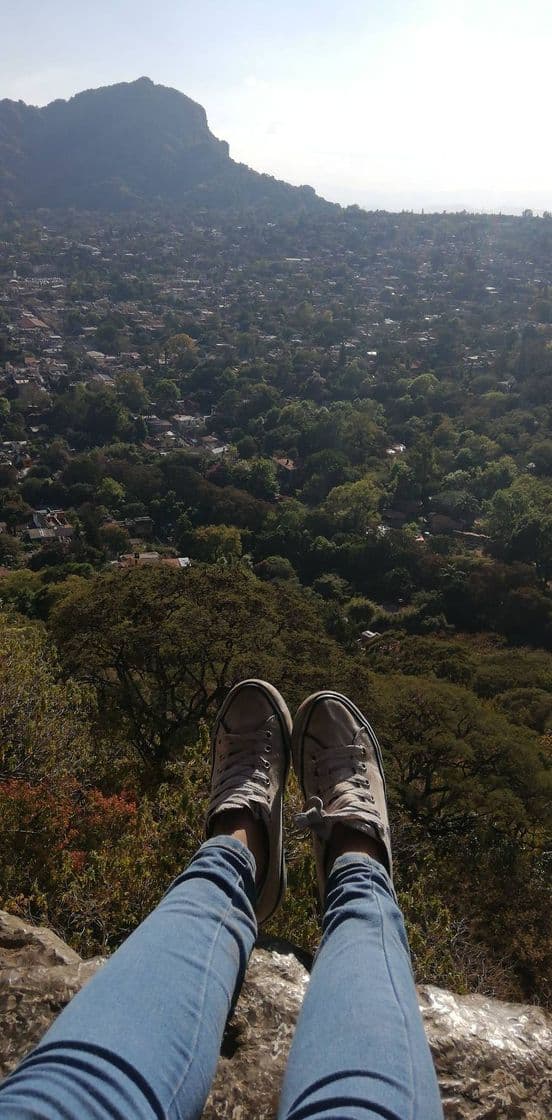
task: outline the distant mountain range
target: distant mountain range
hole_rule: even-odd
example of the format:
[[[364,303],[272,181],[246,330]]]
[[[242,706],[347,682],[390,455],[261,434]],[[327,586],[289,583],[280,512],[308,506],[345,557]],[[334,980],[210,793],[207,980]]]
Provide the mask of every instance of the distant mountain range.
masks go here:
[[[67,101],[56,100],[42,109],[6,99],[0,101],[0,202],[28,208],[71,208],[109,211],[159,206],[198,205],[262,209],[275,213],[334,207],[317,196],[310,186],[295,187],[252,170],[230,159],[228,144],[210,133],[204,108],[180,92],[141,78],[135,81],[82,92]]]

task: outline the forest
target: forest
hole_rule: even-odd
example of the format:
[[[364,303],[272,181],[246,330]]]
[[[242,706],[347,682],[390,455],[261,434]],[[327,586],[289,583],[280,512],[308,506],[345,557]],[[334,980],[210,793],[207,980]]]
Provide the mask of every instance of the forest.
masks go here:
[[[84,955],[112,950],[142,918],[201,840],[209,769],[209,725],[228,687],[245,676],[267,677],[282,691],[291,709],[318,687],[344,691],[366,712],[381,739],[388,780],[397,883],[420,981],[551,1004],[552,579],[552,217],[364,213],[357,208],[294,214],[274,220],[213,206],[176,219],[5,210],[0,227],[0,907],[34,921],[47,922]],[[318,940],[318,910],[309,846],[294,824],[300,794],[291,780],[287,813],[290,892],[268,930],[311,950]]]

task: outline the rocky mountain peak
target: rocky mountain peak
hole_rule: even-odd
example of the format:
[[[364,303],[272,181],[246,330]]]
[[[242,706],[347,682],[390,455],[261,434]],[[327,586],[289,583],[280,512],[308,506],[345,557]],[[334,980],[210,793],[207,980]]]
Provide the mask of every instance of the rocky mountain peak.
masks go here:
[[[330,206],[309,190],[292,187],[231,161],[227,141],[217,139],[209,128],[205,109],[186,95],[143,76],[135,80],[83,91],[66,100],[56,100],[42,108],[8,100],[0,101],[0,202],[28,208],[51,208],[72,207],[85,210],[141,209],[145,207],[213,204],[221,208],[239,205],[255,206],[265,203],[277,211]]]

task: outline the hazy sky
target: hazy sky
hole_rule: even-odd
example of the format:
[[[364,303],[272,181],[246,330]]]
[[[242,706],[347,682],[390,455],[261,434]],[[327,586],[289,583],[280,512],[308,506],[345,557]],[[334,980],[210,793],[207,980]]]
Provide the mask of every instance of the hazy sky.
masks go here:
[[[550,71],[552,40],[552,0],[154,0],[0,0],[0,95],[40,105],[86,88],[146,76],[185,92],[205,106],[212,132],[229,142],[232,157],[295,183],[309,183],[331,200],[392,208],[453,208],[516,210],[525,206],[552,209],[552,169]]]

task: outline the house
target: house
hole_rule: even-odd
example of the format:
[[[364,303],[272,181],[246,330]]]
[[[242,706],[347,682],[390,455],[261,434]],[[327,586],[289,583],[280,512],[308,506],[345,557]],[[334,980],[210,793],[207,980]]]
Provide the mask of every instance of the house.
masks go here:
[[[122,569],[131,568],[138,566],[151,566],[159,564],[181,569],[185,569],[191,565],[191,561],[189,557],[162,557],[157,551],[145,552],[142,553],[138,552],[125,554],[121,555],[117,561],[112,562],[112,566]]]
[[[34,332],[39,331],[49,331],[50,329],[47,324],[36,316],[28,312],[23,311],[20,316],[19,325],[20,330],[25,331],[30,331]]]
[[[28,536],[30,540],[48,540],[69,541],[73,537],[74,529],[63,510],[54,510],[48,509],[37,510],[33,512],[33,527],[28,530]]]
[[[171,431],[171,423],[169,420],[161,419],[155,415],[151,414],[144,417],[148,430],[151,435],[159,435],[167,433]]]
[[[358,642],[363,648],[370,646],[375,643],[380,636],[381,638],[381,633],[369,630],[366,630],[361,633],[360,639],[359,637]]]
[[[112,562],[112,567],[123,568],[130,568],[138,566],[148,566],[158,564],[161,558],[159,552],[147,552],[141,553],[137,551],[133,553],[121,554],[117,560]]]
[[[164,557],[161,561],[164,565],[176,568],[183,569],[188,568],[192,562],[189,557]]]
[[[179,433],[184,435],[194,431],[204,425],[204,417],[200,415],[184,414],[174,414],[172,417],[172,425]]]
[[[32,543],[40,543],[44,541],[53,541],[57,539],[55,530],[51,528],[31,528],[26,531],[26,538]]]
[[[274,457],[275,462],[279,468],[287,472],[292,472],[296,470],[296,463],[292,459],[286,458],[282,458]]]
[[[125,521],[125,527],[132,533],[144,540],[152,540],[154,527],[152,518],[148,516],[140,516],[133,519],[129,519]]]

